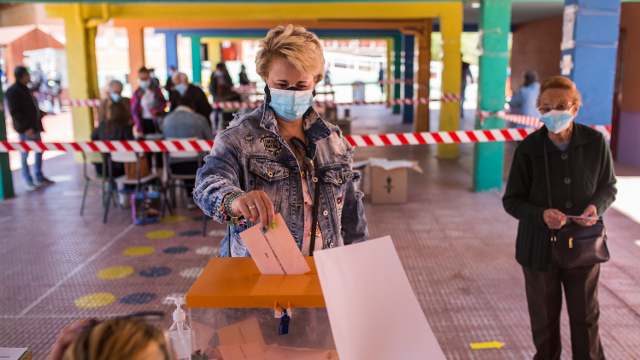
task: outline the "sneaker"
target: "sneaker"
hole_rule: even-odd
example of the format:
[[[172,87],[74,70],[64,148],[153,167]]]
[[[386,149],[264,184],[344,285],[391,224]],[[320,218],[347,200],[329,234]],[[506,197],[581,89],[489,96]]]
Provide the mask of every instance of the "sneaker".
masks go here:
[[[35,184],[38,186],[46,185],[54,183],[53,181],[44,177],[43,178],[35,180]]]
[[[33,183],[26,183],[25,185],[25,189],[28,191],[33,191],[37,190],[36,184],[35,186]]]
[[[196,208],[196,204],[194,203],[193,199],[188,199],[187,202],[187,208],[188,210],[192,210]]]

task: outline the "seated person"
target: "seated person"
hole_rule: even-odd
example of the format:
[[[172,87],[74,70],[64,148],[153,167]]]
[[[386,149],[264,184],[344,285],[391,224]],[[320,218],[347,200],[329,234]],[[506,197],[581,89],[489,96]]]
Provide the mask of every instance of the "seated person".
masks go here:
[[[174,72],[171,78],[174,90],[170,99],[171,105],[171,111],[173,111],[181,104],[180,100],[184,98],[189,98],[193,103],[195,112],[202,115],[208,120],[212,110],[211,105],[202,89],[189,83],[188,78],[185,73]]]
[[[130,100],[121,96],[123,86],[120,81],[114,80],[110,83],[109,90],[109,98],[102,99],[98,112],[99,126],[91,133],[91,141],[115,141],[134,140],[133,127],[133,121],[129,106]],[[124,164],[115,162],[112,165],[113,179],[125,174]],[[94,163],[96,173],[101,176],[104,174],[108,175],[107,170],[102,168],[102,163]],[[129,204],[123,196],[120,203],[125,206]],[[134,186],[130,185],[126,185],[124,189],[133,190]]]
[[[163,133],[166,138],[192,138],[205,139],[209,140],[214,138],[208,119],[200,114],[196,112],[195,99],[188,97],[182,97],[176,109],[165,117],[163,123]],[[199,167],[197,158],[170,158],[169,160],[172,173],[187,175],[195,174]],[[187,208],[192,209],[196,207],[191,196],[195,181],[185,182],[185,187],[188,192]]]
[[[95,319],[81,320],[66,327],[60,334],[46,360],[91,360],[108,359],[131,360],[168,360],[177,358],[167,343],[166,338],[162,331],[147,323],[131,318],[122,317],[109,319],[101,322]]]

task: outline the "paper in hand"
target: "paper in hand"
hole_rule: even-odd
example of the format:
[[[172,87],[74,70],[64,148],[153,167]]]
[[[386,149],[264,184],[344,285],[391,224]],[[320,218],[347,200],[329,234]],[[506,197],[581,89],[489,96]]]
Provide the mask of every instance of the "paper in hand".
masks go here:
[[[309,272],[310,269],[281,215],[277,214],[275,218],[275,229],[269,228],[265,234],[259,224],[252,227],[239,234],[261,273],[264,274],[303,274]]]

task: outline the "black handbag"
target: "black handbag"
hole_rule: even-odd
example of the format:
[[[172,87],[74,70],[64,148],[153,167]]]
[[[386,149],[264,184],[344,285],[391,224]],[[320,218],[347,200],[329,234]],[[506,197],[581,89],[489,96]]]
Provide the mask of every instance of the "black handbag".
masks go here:
[[[601,217],[593,226],[585,227],[573,222],[568,221],[560,230],[552,230],[551,240],[552,242],[552,264],[557,267],[562,268],[573,268],[586,266],[590,266],[608,261],[610,256],[606,242],[607,238],[606,229]],[[553,208],[552,201],[547,149],[547,137],[545,137],[544,144],[544,157],[549,208]]]

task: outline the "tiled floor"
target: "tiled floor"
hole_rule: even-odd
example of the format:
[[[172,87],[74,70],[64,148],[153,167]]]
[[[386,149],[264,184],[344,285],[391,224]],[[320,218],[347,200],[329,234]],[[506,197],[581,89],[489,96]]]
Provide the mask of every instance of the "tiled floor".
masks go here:
[[[220,224],[208,222],[209,236],[201,237],[201,211],[178,208],[179,222],[132,226],[130,211],[116,209],[111,212],[107,226],[101,223],[100,196],[93,189],[83,218],[78,215],[83,181],[81,167],[74,164],[72,155],[64,155],[45,162],[45,173],[60,182],[31,193],[24,193],[19,172],[13,172],[17,197],[0,203],[0,346],[30,347],[38,359],[43,359],[61,328],[76,319],[94,316],[101,317],[143,310],[173,310],[163,299],[170,294],[184,294],[216,250],[225,229]],[[357,160],[375,156],[418,160],[425,171],[423,175],[409,172],[409,203],[401,205],[365,205],[371,237],[391,235],[415,292],[448,359],[531,359],[533,354],[522,273],[514,258],[514,243],[517,222],[503,211],[499,194],[471,193],[472,145],[460,145],[460,159],[443,161],[435,158],[435,146],[411,146],[357,149]],[[609,359],[640,359],[640,247],[634,243],[640,239],[640,225],[613,209],[606,216],[612,260],[603,266],[600,285],[601,331],[605,352]],[[361,118],[355,123],[357,132],[410,131],[410,126],[398,124],[398,117],[383,116],[389,110],[379,109],[372,113],[366,110],[352,112]],[[96,293],[113,294],[113,301],[102,307],[80,308],[90,303],[78,300],[84,296]],[[134,272],[120,279],[100,279],[98,272],[111,267],[132,267]],[[506,343],[501,349],[471,350],[469,343],[495,341]],[[564,359],[571,359],[567,314],[563,319]],[[156,230],[169,230],[174,233],[163,239],[150,239],[145,235]],[[640,176],[640,171],[620,166],[625,175]],[[131,256],[122,253],[142,252],[149,247],[154,251],[145,255]],[[515,144],[508,144],[507,153],[511,153]],[[110,301],[108,294],[96,300]],[[365,123],[373,115],[379,120]]]

